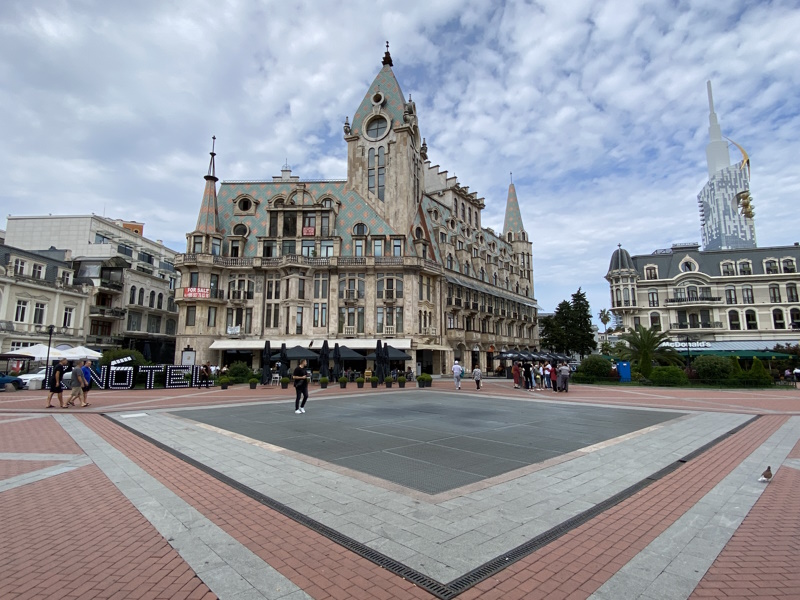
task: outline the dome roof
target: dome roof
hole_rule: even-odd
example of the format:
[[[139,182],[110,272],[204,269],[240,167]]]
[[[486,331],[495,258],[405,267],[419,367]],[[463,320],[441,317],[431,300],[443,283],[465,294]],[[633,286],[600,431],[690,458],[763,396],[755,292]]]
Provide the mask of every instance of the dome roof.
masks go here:
[[[609,267],[609,273],[621,270],[635,270],[635,267],[630,255],[627,251],[620,246],[612,255]]]

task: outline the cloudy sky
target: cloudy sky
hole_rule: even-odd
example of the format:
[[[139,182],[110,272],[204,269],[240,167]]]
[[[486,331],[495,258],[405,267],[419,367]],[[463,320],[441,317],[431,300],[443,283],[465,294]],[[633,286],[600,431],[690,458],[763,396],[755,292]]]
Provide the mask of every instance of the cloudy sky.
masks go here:
[[[0,139],[0,228],[7,214],[97,214],[146,222],[145,235],[184,251],[186,231],[193,229],[202,194],[211,135],[217,135],[217,175],[222,179],[259,179],[277,175],[286,158],[301,178],[345,178],[346,150],[341,127],[345,115],[351,118],[377,71],[388,39],[400,87],[415,100],[430,159],[487,200],[482,223],[501,230],[509,176],[512,171],[527,230],[533,239],[536,297],[547,312],[581,286],[588,293],[594,314],[610,302],[604,275],[617,242],[634,254],[701,239],[696,196],[708,177],[705,158],[708,118],[705,80],[712,79],[716,109],[724,134],[745,147],[752,159],[752,184],[759,246],[799,242],[797,204],[800,199],[800,44],[800,8],[797,1],[725,1],[542,0],[538,2],[477,0],[350,0],[346,2],[247,0],[110,2],[106,0],[4,0],[0,5],[0,109],[4,116]]]

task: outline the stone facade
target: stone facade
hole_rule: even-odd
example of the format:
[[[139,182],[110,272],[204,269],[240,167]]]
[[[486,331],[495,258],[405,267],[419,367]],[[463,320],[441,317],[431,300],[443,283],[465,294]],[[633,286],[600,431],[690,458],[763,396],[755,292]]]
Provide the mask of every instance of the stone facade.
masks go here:
[[[260,350],[268,340],[276,352],[282,343],[319,349],[325,339],[358,350],[374,349],[377,338],[412,355],[406,366],[432,373],[446,373],[453,358],[491,368],[494,355],[507,348],[534,349],[538,342],[532,268],[532,245],[522,225],[513,184],[507,199],[507,212],[515,215],[508,231],[498,234],[480,224],[485,200],[427,160],[427,145],[420,133],[415,103],[403,97],[387,51],[383,65],[350,122],[344,122],[344,139],[347,144],[347,180],[302,180],[287,167],[269,181],[223,181],[219,188],[213,151],[196,230],[187,233],[187,252],[175,260],[183,282],[175,297],[180,309],[178,347],[195,350],[197,362],[227,363],[239,359],[260,366]]]
[[[75,276],[68,251],[50,251],[48,256],[0,244],[0,351],[7,352],[35,344],[51,342],[54,347],[75,347],[85,342],[85,318],[88,313],[89,287],[84,285],[75,285]],[[49,328],[53,326],[51,339]]]
[[[113,220],[93,215],[71,216],[8,216],[6,237],[8,244],[42,253],[47,251],[36,250],[43,239],[58,248],[69,249],[76,283],[88,286],[89,301],[82,326],[86,338],[80,342],[99,350],[118,347],[136,349],[150,355],[153,361],[173,362],[177,324],[177,307],[174,302],[174,290],[178,286],[179,276],[173,265],[176,253],[159,242],[142,237],[143,224]]]
[[[698,244],[678,244],[669,249],[632,257],[622,248],[615,251],[606,277],[611,289],[612,312],[625,328],[656,327],[669,333],[676,342],[688,336],[710,342],[763,340],[770,350],[776,343],[797,343],[800,326],[800,299],[797,294],[800,280],[797,270],[800,263],[800,245],[741,250],[700,251]]]

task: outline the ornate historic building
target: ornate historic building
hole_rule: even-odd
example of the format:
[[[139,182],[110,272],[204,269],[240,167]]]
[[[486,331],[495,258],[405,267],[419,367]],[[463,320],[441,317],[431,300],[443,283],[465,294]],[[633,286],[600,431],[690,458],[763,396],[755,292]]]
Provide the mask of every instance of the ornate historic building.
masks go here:
[[[612,312],[620,318],[622,327],[655,327],[667,332],[678,342],[688,335],[700,341],[715,342],[738,342],[729,349],[746,348],[741,342],[758,342],[757,347],[771,349],[775,344],[797,343],[800,326],[800,299],[798,295],[800,254],[799,245],[742,250],[701,251],[698,244],[677,244],[668,249],[631,257],[622,247],[614,251],[606,278],[611,286]]]
[[[533,349],[538,342],[532,268],[532,245],[523,225],[513,183],[509,188],[502,235],[482,226],[483,199],[428,161],[426,140],[421,137],[415,103],[405,99],[392,70],[392,61],[387,49],[381,69],[350,121],[344,123],[344,139],[347,144],[347,178],[343,180],[304,180],[293,174],[287,164],[272,181],[223,181],[219,187],[213,150],[196,230],[187,234],[187,252],[175,259],[182,283],[175,296],[180,310],[178,347],[195,349],[197,361],[228,362],[238,359],[260,366],[260,351],[268,339],[274,348],[281,343],[319,349],[325,339],[358,350],[373,349],[378,338],[408,353],[424,372],[442,373],[453,358],[491,368],[494,354],[508,348]]]

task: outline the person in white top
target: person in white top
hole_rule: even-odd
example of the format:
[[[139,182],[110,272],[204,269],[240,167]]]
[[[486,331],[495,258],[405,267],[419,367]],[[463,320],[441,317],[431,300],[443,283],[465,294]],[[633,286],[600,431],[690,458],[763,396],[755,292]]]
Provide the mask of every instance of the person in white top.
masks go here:
[[[551,388],[551,375],[552,367],[549,362],[550,361],[546,361],[544,368],[544,383],[546,388],[549,389]]]
[[[455,360],[452,369],[454,380],[455,385],[456,389],[461,390],[461,377],[463,373],[463,368],[459,364],[458,360]]]

